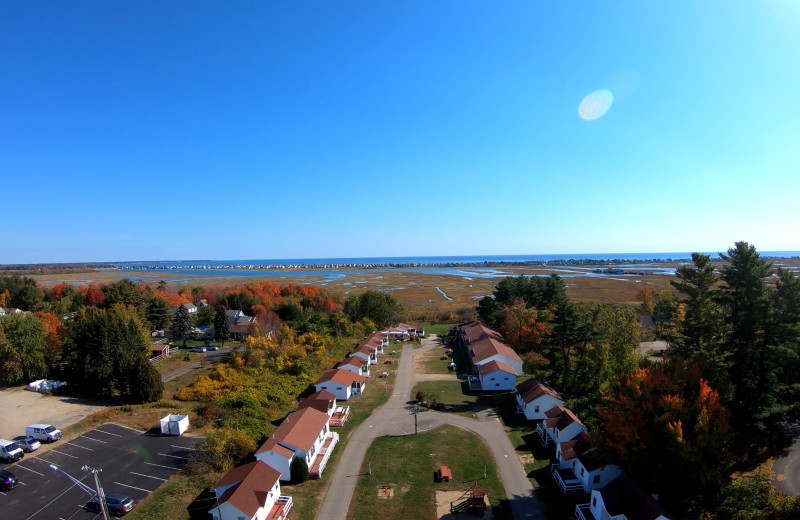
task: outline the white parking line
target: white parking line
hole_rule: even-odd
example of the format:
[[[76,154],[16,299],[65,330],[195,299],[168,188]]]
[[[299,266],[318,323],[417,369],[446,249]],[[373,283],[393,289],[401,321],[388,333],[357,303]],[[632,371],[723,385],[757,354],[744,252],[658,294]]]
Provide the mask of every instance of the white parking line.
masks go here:
[[[67,445],[77,447],[85,450],[92,451],[93,451],[92,449],[78,445],[73,442],[72,442],[64,444]]]
[[[37,474],[44,477],[45,475],[39,472],[18,464],[18,465],[14,466],[17,468],[26,469],[26,470]]]
[[[148,494],[152,492],[151,491],[146,489],[140,488],[133,486],[125,484],[118,482],[115,481],[115,484],[122,486],[127,487],[141,491],[148,493]]]
[[[50,451],[76,459],[80,458],[79,457],[68,454],[54,449],[50,450]]]
[[[42,507],[24,520],[29,520],[37,515],[37,514],[45,509],[60,498],[65,494],[76,486],[76,484],[73,484],[60,494]]]
[[[189,450],[194,451],[198,451],[194,448],[186,447],[183,446],[171,445],[169,446],[176,448]]]
[[[189,460],[188,458],[184,457],[177,456],[160,453],[157,454],[159,455],[174,458],[185,460]]]
[[[31,460],[41,461],[49,465],[57,465],[56,463],[49,461],[40,456],[32,459]]]
[[[123,437],[120,435],[112,433],[97,429],[93,430],[93,431],[110,435],[118,437]]]
[[[168,480],[163,478],[152,476],[131,471],[130,473],[136,475],[143,477],[159,480],[165,482]]]
[[[175,471],[180,471],[180,468],[178,468],[167,466],[157,464],[153,463],[149,463],[145,462],[144,464],[158,467]]]
[[[93,440],[93,441],[102,443],[107,444],[107,443],[108,442],[97,439],[92,438],[85,435],[83,435],[79,438],[84,438],[89,440]]]

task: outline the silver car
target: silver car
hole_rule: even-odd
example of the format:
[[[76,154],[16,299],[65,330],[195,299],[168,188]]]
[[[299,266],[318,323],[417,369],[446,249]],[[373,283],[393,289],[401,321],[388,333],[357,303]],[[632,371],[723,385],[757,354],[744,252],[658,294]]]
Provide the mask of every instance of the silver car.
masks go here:
[[[39,441],[30,436],[17,436],[14,440],[25,452],[30,453],[40,448],[41,445]]]

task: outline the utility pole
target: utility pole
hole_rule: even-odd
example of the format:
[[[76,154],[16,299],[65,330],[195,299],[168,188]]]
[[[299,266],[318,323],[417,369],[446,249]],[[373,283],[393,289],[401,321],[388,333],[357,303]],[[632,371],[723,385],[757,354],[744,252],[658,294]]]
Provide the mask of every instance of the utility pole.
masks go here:
[[[410,410],[410,415],[414,415],[415,427],[415,436],[418,432],[418,415],[421,411],[419,407],[415,405],[413,405]]]
[[[98,475],[103,469],[96,469],[85,464],[82,468],[84,471],[88,471],[92,473],[94,477],[98,500],[104,520],[108,520],[108,512],[104,492],[100,484]]]

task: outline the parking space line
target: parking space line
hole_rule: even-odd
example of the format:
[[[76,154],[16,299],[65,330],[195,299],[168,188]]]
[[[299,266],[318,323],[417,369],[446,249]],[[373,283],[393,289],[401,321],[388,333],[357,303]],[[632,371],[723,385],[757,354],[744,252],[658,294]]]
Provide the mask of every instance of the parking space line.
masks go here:
[[[185,460],[189,460],[187,457],[183,457],[165,454],[163,453],[158,453],[158,455],[175,458]]]
[[[104,431],[96,428],[94,431],[97,432],[118,437],[123,437],[120,435]]]
[[[14,466],[17,468],[26,469],[26,470],[37,474],[44,477],[45,475],[36,471],[26,467],[18,464],[18,465]]]
[[[77,459],[80,458],[69,454],[53,449],[49,451],[70,457]]]
[[[162,478],[148,475],[135,472],[131,471],[130,473],[138,476],[159,480],[165,482],[169,479],[167,479]]]
[[[45,505],[24,520],[29,520],[48,507],[76,486],[76,484],[73,484],[64,491]]]
[[[115,481],[114,483],[118,485],[134,489],[150,494],[152,492],[151,491],[146,489],[140,488],[133,486],[125,484],[118,482]]]
[[[188,447],[173,445],[169,445],[172,447],[176,448],[189,450],[193,451],[197,451],[197,449]]]
[[[107,444],[107,443],[108,442],[97,439],[92,438],[85,435],[83,435],[79,437],[82,438],[84,438],[89,440],[93,440],[93,441],[102,443]]]
[[[78,445],[73,442],[72,442],[64,444],[67,445],[77,447],[85,450],[92,451],[93,451],[92,449]]]
[[[182,469],[178,468],[152,463],[144,462],[144,464],[158,467],[170,470],[176,471],[180,471]]]
[[[123,425],[116,423],[108,423],[108,424],[135,432],[137,434],[141,435],[143,432],[140,430]]]
[[[39,456],[32,459],[30,460],[34,460],[43,462],[49,465],[57,465],[56,463],[49,461],[45,459],[40,456]]]

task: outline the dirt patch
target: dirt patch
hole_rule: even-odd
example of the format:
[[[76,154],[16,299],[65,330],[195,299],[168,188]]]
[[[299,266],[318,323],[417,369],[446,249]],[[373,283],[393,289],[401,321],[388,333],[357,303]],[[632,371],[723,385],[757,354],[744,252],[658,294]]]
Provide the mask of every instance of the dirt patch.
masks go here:
[[[459,513],[454,514],[450,513],[451,502],[455,502],[464,495],[464,491],[436,491],[436,518],[440,520],[462,520],[466,517],[463,513],[459,514]],[[487,505],[486,511],[483,517],[485,519],[491,520],[494,518],[491,506]],[[485,498],[488,505],[489,503],[489,498],[487,494]]]
[[[518,456],[522,464],[534,464],[535,460],[534,456],[530,453],[521,452],[523,453],[518,453]]]
[[[25,390],[25,387],[13,387],[0,390],[0,437],[10,439],[25,433],[25,427],[30,424],[37,423],[51,424],[62,430],[66,427],[78,422],[84,418],[108,407],[110,403],[69,397],[47,395]]]

